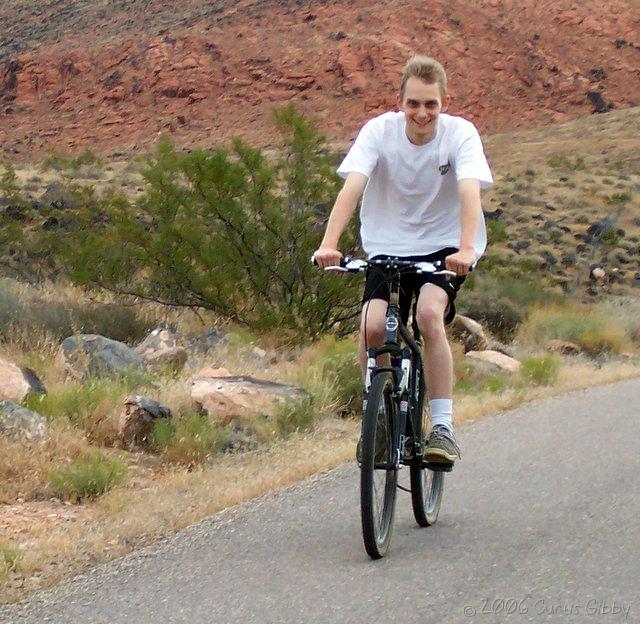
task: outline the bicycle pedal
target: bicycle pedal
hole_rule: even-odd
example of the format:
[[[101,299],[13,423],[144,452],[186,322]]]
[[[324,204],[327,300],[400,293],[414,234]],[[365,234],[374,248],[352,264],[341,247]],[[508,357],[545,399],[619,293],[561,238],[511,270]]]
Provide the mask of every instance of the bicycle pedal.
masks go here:
[[[435,472],[452,472],[454,464],[450,463],[430,462],[423,462],[423,468],[426,468]]]

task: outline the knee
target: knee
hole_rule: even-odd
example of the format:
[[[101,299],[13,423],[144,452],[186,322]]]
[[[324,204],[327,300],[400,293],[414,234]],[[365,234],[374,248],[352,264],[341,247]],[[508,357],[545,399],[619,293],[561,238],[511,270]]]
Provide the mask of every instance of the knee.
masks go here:
[[[385,318],[381,319],[369,319],[366,324],[362,324],[360,332],[360,336],[365,339],[368,346],[379,346],[384,342],[385,332]]]
[[[438,306],[425,305],[417,307],[416,316],[416,321],[420,332],[426,341],[439,337],[445,333],[444,322],[444,311]]]
[[[387,306],[386,301],[374,299],[367,303],[363,309],[360,327],[360,340],[363,347],[366,339],[366,346],[379,346],[383,344],[385,335],[385,326]]]

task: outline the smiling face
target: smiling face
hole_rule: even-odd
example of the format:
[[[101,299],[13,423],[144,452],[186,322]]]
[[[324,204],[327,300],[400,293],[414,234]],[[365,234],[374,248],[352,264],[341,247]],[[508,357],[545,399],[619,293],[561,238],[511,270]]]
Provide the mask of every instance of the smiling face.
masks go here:
[[[398,108],[405,113],[406,123],[406,133],[409,140],[416,145],[422,145],[427,143],[435,137],[437,129],[437,121],[439,113],[447,110],[451,96],[442,94],[440,86],[437,82],[429,84],[417,77],[410,77],[405,84],[404,91],[398,98]]]

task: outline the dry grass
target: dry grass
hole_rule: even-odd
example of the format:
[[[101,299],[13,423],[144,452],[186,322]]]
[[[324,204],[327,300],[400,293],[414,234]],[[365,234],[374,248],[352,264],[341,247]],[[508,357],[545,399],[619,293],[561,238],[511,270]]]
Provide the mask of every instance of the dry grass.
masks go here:
[[[62,523],[35,522],[23,525],[18,544],[21,549],[21,557],[6,575],[6,582],[0,594],[5,601],[17,600],[33,590],[55,584],[62,578],[61,569],[66,577],[104,561],[115,558],[228,507],[241,503],[352,459],[359,426],[358,420],[326,418],[317,423],[312,433],[290,435],[286,440],[274,440],[269,448],[247,453],[222,455],[203,467],[187,470],[166,465],[159,458],[142,454],[116,453],[128,461],[130,477],[127,485],[112,490],[94,503],[74,507]],[[512,408],[527,402],[581,388],[639,376],[640,369],[636,363],[611,363],[599,369],[593,362],[566,359],[554,386],[521,386],[496,393],[482,392],[456,399],[456,417],[458,422]],[[21,474],[26,481],[33,475],[43,484],[50,468],[63,456],[69,460],[87,453],[87,443],[71,428],[59,426],[41,454],[25,453],[19,444],[3,446],[0,482],[9,484]],[[18,480],[4,494],[4,502],[14,500],[20,493]],[[176,389],[168,384],[166,391],[170,397]]]
[[[35,448],[19,443],[14,443],[0,437],[0,504],[6,504],[19,500],[30,500],[48,498],[51,494],[48,488],[48,475],[51,470],[74,460],[90,451],[90,446],[80,431],[64,422],[51,424],[49,439]]]
[[[293,435],[286,441],[279,441],[267,450],[239,455],[222,456],[210,467],[191,471],[134,465],[138,476],[131,479],[129,487],[115,489],[93,504],[80,507],[78,517],[72,521],[54,524],[39,522],[29,525],[19,538],[25,554],[7,578],[9,583],[0,588],[0,600],[13,601],[38,588],[51,586],[60,580],[62,568],[66,577],[103,561],[107,561],[222,510],[341,464],[352,458],[357,426],[356,421],[342,421],[324,421],[313,434]]]

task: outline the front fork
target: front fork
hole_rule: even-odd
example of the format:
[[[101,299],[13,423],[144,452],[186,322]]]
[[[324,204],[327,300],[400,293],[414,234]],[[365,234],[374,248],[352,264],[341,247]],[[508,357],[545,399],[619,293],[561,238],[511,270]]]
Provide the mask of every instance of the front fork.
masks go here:
[[[393,441],[394,451],[393,464],[397,470],[401,463],[401,459],[407,459],[413,455],[413,436],[407,434],[407,421],[409,410],[409,403],[412,399],[410,386],[411,372],[411,351],[409,347],[403,347],[400,356],[392,356],[392,366],[395,384],[394,402],[397,407],[396,416],[393,420]],[[365,396],[363,402],[363,415],[366,410],[367,404],[367,397],[373,373],[377,366],[377,357],[379,349],[371,348],[368,351],[367,368],[365,378]]]

